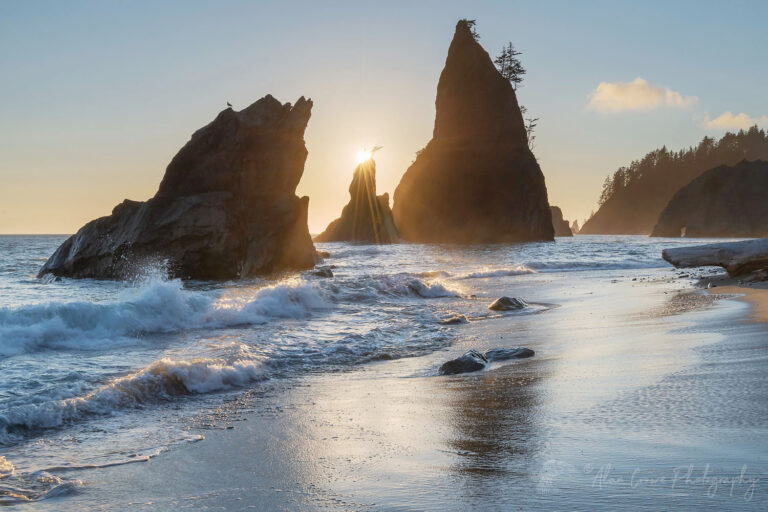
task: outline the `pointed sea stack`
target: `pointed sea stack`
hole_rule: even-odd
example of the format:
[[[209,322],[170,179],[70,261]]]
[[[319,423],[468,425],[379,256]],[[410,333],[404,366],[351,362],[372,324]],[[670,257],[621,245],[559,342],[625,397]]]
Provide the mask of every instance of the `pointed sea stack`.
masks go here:
[[[393,243],[398,241],[398,237],[389,203],[389,197],[387,193],[377,196],[375,174],[376,170],[375,161],[371,158],[358,165],[354,172],[353,178],[349,188],[350,201],[342,210],[341,217],[330,223],[324,232],[314,239],[318,242],[353,241],[379,243]]]
[[[529,147],[523,118],[512,86],[497,70],[486,51],[476,42],[465,20],[458,23],[437,88],[436,115],[433,137],[404,175],[394,194],[393,215],[402,239],[419,242],[483,243],[552,240],[554,233],[543,174]]]
[[[196,131],[170,163],[156,195],[146,202],[125,201],[113,209],[112,215],[91,221],[61,245],[41,269],[39,275],[49,274],[80,278],[118,279],[130,277],[147,262],[165,261],[173,276],[195,279],[228,279],[252,276],[279,270],[312,268],[316,255],[307,226],[308,198],[295,195],[307,155],[303,137],[311,112],[312,102],[301,97],[294,105],[281,103],[268,95],[241,111],[225,109],[208,125]]]

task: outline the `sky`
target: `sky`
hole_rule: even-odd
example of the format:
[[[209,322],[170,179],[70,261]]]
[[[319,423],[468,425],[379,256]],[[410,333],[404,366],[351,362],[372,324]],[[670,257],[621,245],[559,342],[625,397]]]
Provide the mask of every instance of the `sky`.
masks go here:
[[[309,231],[319,234],[345,204],[358,150],[376,145],[378,193],[392,192],[415,155],[431,138],[437,83],[458,18],[476,19],[481,44],[493,56],[509,41],[516,45],[527,73],[517,98],[538,121],[534,150],[545,176],[550,203],[561,207],[567,219],[583,221],[596,206],[604,177],[659,146],[676,149],[696,144],[705,135],[715,136],[756,123],[768,129],[768,69],[766,65],[768,2],[710,1],[560,1],[403,1],[273,2],[207,1],[45,1],[0,2],[0,233],[73,233],[87,221],[107,214],[123,199],[145,200],[154,195],[169,161],[196,129],[210,122],[230,101],[238,111],[269,93],[283,102],[294,102],[303,94],[315,103],[305,138],[309,154],[297,194],[310,196]]]

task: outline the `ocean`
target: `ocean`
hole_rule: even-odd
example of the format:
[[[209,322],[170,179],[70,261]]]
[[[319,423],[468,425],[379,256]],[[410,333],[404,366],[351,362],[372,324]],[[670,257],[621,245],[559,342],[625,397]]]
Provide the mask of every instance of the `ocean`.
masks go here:
[[[506,321],[523,325],[531,314],[543,318],[564,303],[557,298],[584,292],[589,283],[667,283],[679,274],[660,258],[662,248],[702,240],[658,239],[636,236],[578,236],[549,243],[470,246],[403,244],[381,246],[343,243],[316,244],[319,250],[331,253],[326,261],[335,276],[319,277],[311,271],[280,274],[258,279],[223,282],[185,282],[167,277],[163,266],[142,269],[133,279],[126,282],[37,278],[37,271],[66,236],[0,236],[0,504],[65,497],[88,490],[82,476],[87,470],[141,462],[204,440],[210,432],[236,428],[244,409],[259,413],[259,393],[275,383],[349,371],[388,361],[409,359],[445,351],[470,337],[487,346],[481,335],[444,321],[463,314],[471,325],[492,322],[500,315],[487,309],[490,299],[483,291],[493,289],[528,300],[528,309],[503,315]],[[411,376],[436,377],[437,364],[411,370]]]

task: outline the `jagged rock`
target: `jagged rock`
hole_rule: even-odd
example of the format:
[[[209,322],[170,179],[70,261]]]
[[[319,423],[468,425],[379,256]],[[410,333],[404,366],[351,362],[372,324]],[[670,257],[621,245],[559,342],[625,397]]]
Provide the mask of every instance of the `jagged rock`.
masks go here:
[[[529,147],[524,123],[513,88],[499,73],[488,55],[474,38],[467,23],[463,20],[458,23],[437,88],[436,113],[433,137],[404,175],[394,194],[393,214],[400,236],[406,240],[421,242],[477,243],[552,240],[554,235],[543,174]]]
[[[525,308],[527,304],[524,300],[516,298],[512,298],[503,296],[492,303],[489,307],[489,309],[497,311],[502,311],[517,310]]]
[[[523,347],[509,349],[503,348],[499,348],[488,350],[485,354],[486,359],[490,362],[500,361],[504,361],[512,359],[519,359],[531,357],[536,354],[533,350]]]
[[[173,275],[196,279],[227,279],[251,276],[283,269],[303,269],[313,267],[316,255],[307,226],[308,198],[295,195],[307,155],[303,137],[311,112],[312,102],[301,97],[294,105],[281,103],[269,95],[239,112],[229,109],[224,110],[209,124],[195,132],[187,143],[170,162],[156,195],[146,202],[126,201],[115,207],[111,215],[91,221],[61,245],[41,269],[39,275],[51,274],[82,278],[128,278],[136,268],[149,261],[166,261]]]
[[[571,228],[570,228],[573,235],[575,235],[579,233],[580,229],[579,225],[578,220],[574,220],[572,224],[571,223]]]
[[[563,214],[560,208],[556,206],[550,206],[553,227],[555,236],[574,236],[569,225],[568,221],[563,219]]]
[[[661,214],[651,236],[668,237],[677,237],[683,235],[687,237],[768,237],[768,202],[765,195],[768,190],[768,162],[760,160],[749,162],[745,160],[732,167],[723,165],[709,170],[675,193]]]
[[[315,241],[322,242],[345,241],[355,241],[381,243],[392,243],[398,241],[398,237],[389,203],[389,197],[387,193],[377,197],[375,175],[376,169],[375,162],[372,158],[357,165],[349,188],[350,202],[343,208],[341,217],[331,222],[323,233],[315,237]]]
[[[457,359],[448,361],[441,365],[438,372],[442,375],[451,375],[472,372],[480,370],[484,368],[488,362],[485,356],[476,350],[470,350]]]
[[[768,239],[760,239],[739,242],[719,243],[666,249],[662,251],[662,258],[678,268],[687,268],[705,266],[721,266],[732,276],[747,274],[754,271],[768,268]]]

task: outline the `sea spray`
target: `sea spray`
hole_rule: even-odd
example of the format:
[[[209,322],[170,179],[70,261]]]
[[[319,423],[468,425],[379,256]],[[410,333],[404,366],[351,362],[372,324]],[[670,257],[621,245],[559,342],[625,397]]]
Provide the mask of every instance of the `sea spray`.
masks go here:
[[[218,293],[185,289],[180,280],[150,280],[135,288],[125,288],[116,301],[99,303],[87,302],[56,302],[0,309],[0,357],[44,349],[100,350],[124,345],[147,334],[176,332],[189,329],[216,328],[265,322],[272,318],[298,318],[308,316],[313,308],[328,306],[315,285],[304,281],[278,284],[244,292],[237,297],[222,296]]]

